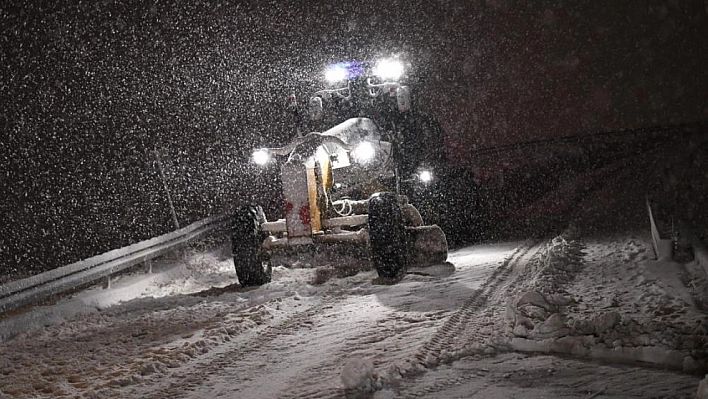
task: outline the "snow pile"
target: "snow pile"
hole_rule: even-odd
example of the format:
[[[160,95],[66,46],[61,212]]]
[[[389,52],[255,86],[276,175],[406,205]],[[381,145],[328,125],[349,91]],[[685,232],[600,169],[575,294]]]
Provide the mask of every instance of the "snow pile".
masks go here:
[[[370,359],[355,358],[348,361],[344,367],[341,374],[341,380],[346,390],[347,389],[361,389],[366,390],[371,389],[374,376],[374,362]]]
[[[105,288],[100,285],[81,291],[50,306],[39,306],[10,318],[0,319],[0,343],[21,333],[59,324],[78,316],[94,314],[108,309],[117,304],[134,301],[123,309],[140,309],[141,314],[156,307],[160,307],[181,304],[189,305],[199,300],[190,298],[172,299],[165,297],[196,293],[214,286],[221,286],[235,283],[237,280],[232,261],[223,255],[223,249],[215,249],[208,252],[193,251],[185,256],[176,258],[164,257],[153,261],[152,273],[137,269],[130,273],[112,277],[110,288]],[[150,301],[145,298],[166,298],[162,301]]]
[[[706,370],[708,366],[708,323],[704,313],[695,307],[689,291],[680,283],[680,265],[672,262],[660,262],[648,260],[646,255],[652,251],[647,241],[634,237],[614,242],[589,242],[585,244],[578,240],[566,240],[558,236],[548,244],[540,257],[536,257],[527,268],[523,282],[507,305],[506,315],[509,344],[514,350],[565,353],[597,359],[623,362],[638,361],[668,366],[690,372]]]
[[[507,305],[506,312],[506,317],[514,336],[539,340],[564,337],[571,333],[565,318],[559,313],[563,307],[567,306],[573,302],[573,298],[562,288],[574,279],[574,275],[583,267],[580,261],[581,251],[576,241],[568,241],[559,236],[548,243],[539,256],[534,257],[531,262],[527,265],[523,279],[524,285],[518,289]]]

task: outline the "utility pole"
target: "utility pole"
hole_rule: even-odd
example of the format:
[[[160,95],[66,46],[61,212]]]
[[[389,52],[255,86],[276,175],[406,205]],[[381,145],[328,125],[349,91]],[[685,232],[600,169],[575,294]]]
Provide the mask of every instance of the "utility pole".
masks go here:
[[[157,149],[155,149],[154,152],[163,185],[163,187],[167,197],[170,210],[174,225],[177,231],[180,227],[175,210],[169,189],[167,183],[163,167],[159,153]]]

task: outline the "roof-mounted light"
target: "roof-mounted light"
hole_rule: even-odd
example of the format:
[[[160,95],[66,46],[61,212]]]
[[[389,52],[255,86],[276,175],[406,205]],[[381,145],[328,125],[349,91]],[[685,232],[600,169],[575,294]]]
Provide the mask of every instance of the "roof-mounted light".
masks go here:
[[[373,70],[374,75],[375,75],[382,79],[387,80],[395,80],[399,79],[402,75],[404,70],[403,64],[399,60],[389,59],[385,59],[379,61],[375,66]]]
[[[265,149],[257,149],[259,150],[255,150],[252,154],[252,161],[258,165],[262,166],[266,164],[270,161],[271,157],[270,153]]]

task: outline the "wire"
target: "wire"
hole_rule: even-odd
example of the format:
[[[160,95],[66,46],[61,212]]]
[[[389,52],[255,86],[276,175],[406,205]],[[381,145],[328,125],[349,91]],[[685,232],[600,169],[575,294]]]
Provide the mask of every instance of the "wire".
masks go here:
[[[343,217],[345,216],[349,216],[352,214],[353,208],[349,199],[341,199],[340,201],[342,202],[342,206],[341,210],[337,210],[335,205],[333,201],[330,200],[330,204],[332,205],[332,209],[334,210],[336,214]],[[345,214],[344,210],[348,207],[348,210]]]

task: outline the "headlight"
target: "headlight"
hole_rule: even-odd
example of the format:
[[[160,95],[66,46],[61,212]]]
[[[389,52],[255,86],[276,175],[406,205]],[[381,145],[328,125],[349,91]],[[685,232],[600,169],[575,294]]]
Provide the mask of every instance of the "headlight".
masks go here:
[[[341,65],[336,64],[329,67],[325,73],[325,79],[330,83],[336,83],[346,79],[347,75],[347,69]]]
[[[418,175],[421,182],[426,183],[430,183],[433,179],[433,175],[432,171],[428,170],[421,170]]]
[[[397,60],[392,60],[386,59],[378,62],[374,68],[373,73],[377,76],[385,80],[396,80],[400,78],[403,73],[404,68],[402,63]]]
[[[260,150],[255,150],[252,155],[252,158],[253,162],[259,165],[264,165],[270,161],[271,157],[269,152],[265,149],[258,149]]]
[[[361,163],[365,163],[371,160],[375,156],[376,151],[372,143],[366,141],[359,144],[352,150],[351,154],[357,162]]]

